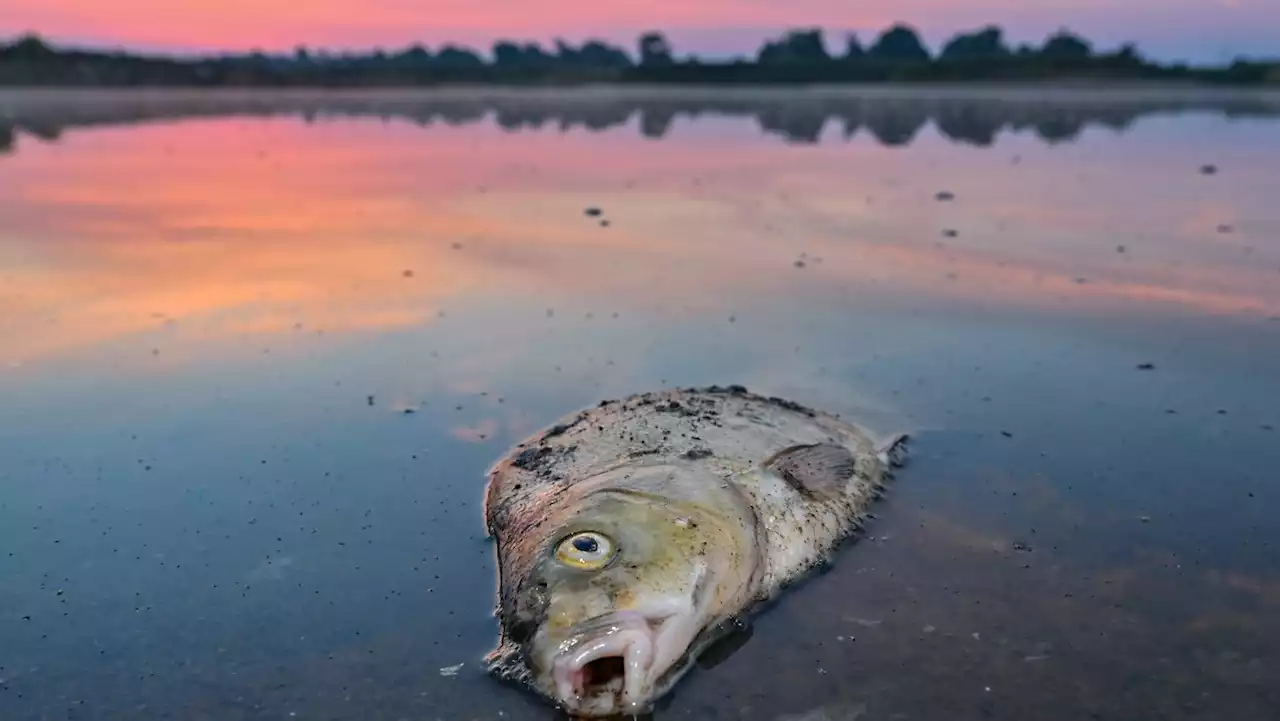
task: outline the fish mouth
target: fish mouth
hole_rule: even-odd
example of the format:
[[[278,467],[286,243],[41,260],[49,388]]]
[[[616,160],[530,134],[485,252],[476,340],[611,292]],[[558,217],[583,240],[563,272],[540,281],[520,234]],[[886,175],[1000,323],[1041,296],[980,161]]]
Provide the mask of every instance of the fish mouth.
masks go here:
[[[562,643],[554,662],[553,675],[559,700],[573,713],[601,716],[639,712],[648,701],[649,680],[655,654],[656,637],[664,619],[651,619],[636,611],[619,611],[587,620],[577,626],[566,642]]]

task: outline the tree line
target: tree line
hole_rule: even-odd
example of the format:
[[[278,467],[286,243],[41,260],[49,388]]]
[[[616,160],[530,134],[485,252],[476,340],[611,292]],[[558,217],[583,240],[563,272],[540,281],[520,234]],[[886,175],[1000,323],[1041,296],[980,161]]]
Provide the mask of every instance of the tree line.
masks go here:
[[[223,55],[192,59],[56,48],[34,34],[0,45],[0,84],[157,85],[386,85],[482,82],[523,84],[589,82],[686,83],[804,83],[827,82],[1026,80],[1069,78],[1181,79],[1239,83],[1280,83],[1280,64],[1240,60],[1226,66],[1193,68],[1182,64],[1164,65],[1143,57],[1132,43],[1112,51],[1098,52],[1090,41],[1066,29],[1054,33],[1038,46],[1008,44],[1002,29],[994,25],[955,35],[934,54],[913,27],[899,23],[885,30],[865,45],[857,35],[847,35],[837,52],[831,52],[821,29],[794,29],[765,42],[752,57],[708,61],[693,55],[678,57],[669,40],[661,32],[647,32],[638,37],[634,53],[596,39],[575,46],[558,39],[550,49],[533,42],[497,41],[487,57],[469,48],[448,44],[433,50],[419,44],[393,52],[333,53],[301,47],[288,54]]]

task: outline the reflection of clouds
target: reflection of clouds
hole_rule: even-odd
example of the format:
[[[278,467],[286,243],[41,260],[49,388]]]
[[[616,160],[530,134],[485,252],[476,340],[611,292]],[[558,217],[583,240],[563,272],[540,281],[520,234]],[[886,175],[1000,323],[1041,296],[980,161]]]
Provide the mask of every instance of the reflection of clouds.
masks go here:
[[[1258,600],[1270,605],[1280,605],[1280,578],[1268,578],[1237,572],[1214,570],[1206,573],[1208,584],[1243,592]]]
[[[292,557],[285,556],[278,558],[270,558],[263,561],[248,574],[248,580],[254,581],[283,580],[286,570],[294,565],[295,561]]]
[[[546,422],[535,418],[529,413],[518,408],[512,408],[505,414],[503,423],[511,438],[516,439],[526,438],[545,426]]]
[[[958,548],[970,551],[988,551],[1001,552],[1009,550],[1013,542],[1006,538],[993,535],[960,523],[942,513],[918,508],[909,514],[914,521],[913,526],[918,530],[898,540],[910,544],[918,550],[928,549],[933,553],[951,553]]]
[[[450,435],[460,440],[475,443],[483,442],[494,437],[500,427],[499,423],[496,419],[486,418],[470,426],[456,426],[450,430]]]
[[[1253,275],[1239,268],[1182,268],[1175,273],[1146,270],[1147,280],[1095,277],[1081,284],[1072,268],[1059,268],[1065,258],[1018,259],[1013,249],[997,252],[920,243],[915,239],[933,236],[901,231],[901,222],[885,227],[885,217],[868,218],[862,208],[842,217],[834,214],[830,203],[822,203],[822,214],[792,212],[790,237],[805,239],[802,247],[825,260],[808,266],[800,278],[789,270],[794,245],[763,233],[759,227],[740,225],[733,212],[734,203],[717,199],[670,199],[660,202],[619,197],[612,206],[618,214],[634,219],[632,227],[611,234],[608,247],[590,243],[574,257],[531,261],[551,278],[589,290],[607,288],[651,296],[655,289],[681,293],[692,302],[717,297],[711,290],[742,291],[747,287],[774,292],[817,287],[814,281],[830,284],[889,280],[896,290],[946,298],[997,299],[1014,305],[1057,306],[1065,299],[1106,307],[1122,301],[1180,306],[1200,312],[1234,314],[1243,311],[1263,312],[1280,308],[1280,297],[1257,280],[1231,283],[1239,275]],[[518,209],[504,212],[549,220],[556,205],[573,204],[571,198],[526,196],[514,200]],[[627,275],[608,272],[616,256],[625,252]],[[857,226],[877,224],[870,236],[857,233]],[[579,236],[570,229],[561,238],[564,244]],[[676,253],[686,261],[678,265],[667,262]],[[484,203],[503,203],[502,197],[486,196]],[[1195,287],[1198,281],[1210,281],[1211,287]],[[951,275],[956,283],[940,283]]]
[[[1052,157],[1041,158],[1034,173],[984,170],[984,185],[943,209],[931,201],[936,160],[879,149],[797,150],[740,139],[671,138],[659,144],[575,133],[500,136],[480,145],[478,128],[434,131],[346,124],[304,129],[284,121],[231,120],[74,136],[58,149],[34,148],[4,161],[13,183],[0,200],[7,240],[0,252],[0,338],[11,360],[63,353],[165,330],[172,340],[221,342],[241,334],[380,330],[434,323],[439,309],[465,304],[526,303],[537,311],[563,303],[604,313],[640,307],[672,314],[743,313],[750,305],[800,301],[814,294],[892,295],[940,305],[960,301],[1048,309],[1068,304],[1108,313],[1123,307],[1161,305],[1208,313],[1280,312],[1280,296],[1265,267],[1201,251],[1195,237],[1201,226],[1176,228],[1186,262],[1176,266],[1118,256],[1109,240],[1102,254],[1079,247],[1106,229],[1118,210],[1101,200],[1123,191],[1135,216],[1181,218],[1156,182],[1122,178],[1125,186],[1061,194],[1063,186],[1041,181],[1058,173]],[[1260,212],[1243,198],[1228,204],[1204,202],[1214,221]],[[973,155],[943,155],[949,177],[969,170]],[[964,225],[959,240],[937,244],[939,225]],[[601,206],[612,225],[605,229],[581,213],[586,206]],[[1016,225],[1001,233],[986,227],[991,208]],[[622,375],[628,358],[610,353],[611,378]],[[801,270],[791,265],[800,252],[824,259]],[[905,178],[901,190],[884,187],[884,177]],[[526,329],[513,334],[538,343],[538,334]],[[886,197],[872,206],[861,201],[871,194]]]
[[[1198,634],[1221,634],[1225,632],[1256,634],[1263,632],[1269,625],[1261,617],[1256,614],[1226,609],[1217,609],[1197,616],[1190,621],[1186,627],[1188,631]]]

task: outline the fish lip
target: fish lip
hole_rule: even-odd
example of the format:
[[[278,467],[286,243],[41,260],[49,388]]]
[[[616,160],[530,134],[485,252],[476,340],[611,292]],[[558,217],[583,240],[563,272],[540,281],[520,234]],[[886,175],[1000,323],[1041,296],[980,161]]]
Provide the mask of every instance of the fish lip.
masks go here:
[[[646,701],[645,695],[646,683],[653,660],[658,631],[667,617],[652,618],[638,611],[624,610],[601,615],[579,623],[572,629],[568,639],[560,645],[552,666],[554,683],[560,702],[573,712],[610,715],[639,709]],[[610,657],[621,657],[625,666],[621,689],[606,686],[591,694],[584,686],[584,670],[591,662]]]

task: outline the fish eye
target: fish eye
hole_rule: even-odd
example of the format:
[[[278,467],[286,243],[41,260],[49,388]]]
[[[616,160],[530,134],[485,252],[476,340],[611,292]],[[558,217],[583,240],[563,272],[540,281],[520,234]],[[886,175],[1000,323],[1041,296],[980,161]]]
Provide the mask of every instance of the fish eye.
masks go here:
[[[600,569],[609,563],[615,553],[614,543],[607,536],[593,531],[582,531],[567,537],[558,544],[556,554],[558,560],[568,566],[588,570]]]

